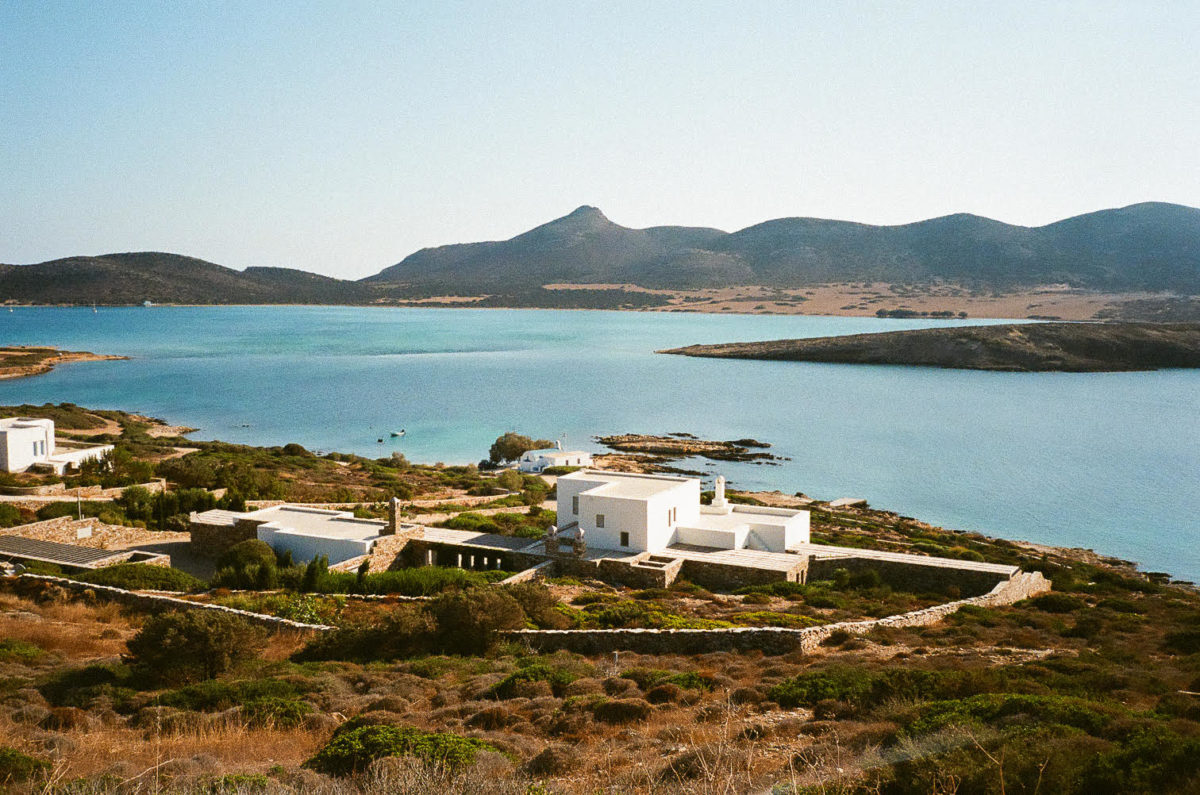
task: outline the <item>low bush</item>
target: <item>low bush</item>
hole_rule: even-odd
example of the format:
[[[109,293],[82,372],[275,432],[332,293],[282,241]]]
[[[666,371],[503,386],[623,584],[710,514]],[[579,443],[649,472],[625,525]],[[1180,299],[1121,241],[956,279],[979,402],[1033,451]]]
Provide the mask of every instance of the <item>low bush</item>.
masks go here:
[[[1180,654],[1191,654],[1200,653],[1200,629],[1188,629],[1167,633],[1164,638],[1164,646],[1167,650]]]
[[[14,506],[8,503],[0,503],[0,527],[12,527],[23,523],[24,521],[21,511]]]
[[[241,713],[250,725],[271,728],[293,728],[302,724],[305,718],[315,710],[309,703],[293,698],[283,698],[275,696],[265,696],[248,701],[241,706]]]
[[[141,681],[130,666],[119,663],[89,665],[83,668],[69,669],[55,672],[37,688],[50,705],[62,707],[88,708],[96,698],[106,698],[116,711],[124,711],[137,694]]]
[[[460,769],[472,763],[479,751],[498,751],[495,747],[483,741],[448,733],[431,732],[409,727],[378,725],[369,725],[336,735],[310,759],[304,763],[305,767],[330,776],[345,776],[364,771],[375,760],[388,757],[413,756],[423,761],[453,770]]]
[[[37,646],[21,640],[9,638],[0,639],[0,662],[15,662],[30,663],[43,655],[43,651]]]
[[[23,782],[49,773],[51,766],[49,761],[33,757],[23,753],[11,747],[3,746],[0,750],[0,786],[6,787],[10,784]]]
[[[667,684],[673,685],[681,689],[709,691],[713,689],[715,682],[712,676],[694,671],[674,672],[660,669],[632,668],[620,674],[621,678],[632,680],[643,692],[648,691],[660,685]]]
[[[600,722],[612,724],[622,724],[642,721],[648,718],[653,709],[649,703],[642,699],[613,699],[599,702],[593,708],[593,717]]]
[[[288,682],[271,678],[245,680],[207,680],[164,693],[159,696],[158,703],[165,706],[196,711],[218,711],[257,700],[270,699],[285,699],[294,697],[298,692],[296,686]]]
[[[1073,612],[1086,606],[1086,602],[1081,598],[1073,595],[1056,592],[1052,592],[1035,597],[1029,601],[1032,606],[1042,611],[1054,613],[1066,613]]]
[[[484,654],[497,643],[499,632],[520,629],[526,625],[526,615],[519,602],[507,591],[499,589],[477,589],[458,593],[444,594],[433,601],[428,608],[437,625],[437,645],[446,652],[464,654]]]
[[[265,643],[266,632],[238,617],[213,611],[191,611],[161,614],[150,617],[136,635],[126,643],[134,661],[159,678],[167,679],[214,678],[243,660],[255,655]]]
[[[534,627],[541,629],[565,629],[572,623],[564,614],[557,609],[560,603],[547,587],[539,583],[525,582],[507,586],[505,591],[517,601]]]
[[[549,683],[555,696],[562,697],[567,685],[579,678],[578,674],[564,668],[540,663],[534,663],[511,673],[488,691],[490,696],[502,699],[510,699],[520,695],[521,685],[529,682],[542,681]]]
[[[72,579],[91,584],[115,587],[131,590],[149,590],[191,592],[204,590],[208,587],[206,583],[182,570],[171,567],[150,565],[139,563],[124,563],[71,575]]]

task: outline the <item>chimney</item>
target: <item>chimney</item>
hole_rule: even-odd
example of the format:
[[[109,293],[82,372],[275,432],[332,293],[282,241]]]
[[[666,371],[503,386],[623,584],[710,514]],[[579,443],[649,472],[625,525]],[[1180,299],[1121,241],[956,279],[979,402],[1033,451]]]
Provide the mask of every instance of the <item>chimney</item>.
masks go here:
[[[714,487],[714,496],[711,505],[712,508],[720,511],[727,512],[731,510],[725,495],[725,488],[726,482],[724,476],[718,475],[715,480]]]
[[[399,527],[400,500],[394,496],[389,502],[388,507],[388,517],[387,524],[382,535],[396,535]]]

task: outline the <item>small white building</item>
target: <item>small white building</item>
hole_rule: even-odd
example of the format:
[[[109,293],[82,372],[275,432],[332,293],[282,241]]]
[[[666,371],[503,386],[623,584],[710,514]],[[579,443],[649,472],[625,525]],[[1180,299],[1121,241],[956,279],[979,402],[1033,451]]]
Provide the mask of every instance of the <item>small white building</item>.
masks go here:
[[[113,449],[111,445],[75,448],[56,445],[54,421],[48,419],[15,417],[0,419],[0,469],[9,472],[22,472],[36,465],[47,466],[60,476],[69,467],[77,467],[84,461],[97,459]]]
[[[393,500],[389,508],[389,520],[358,519],[349,511],[285,504],[239,513],[216,509],[190,515],[189,519],[194,531],[197,524],[212,528],[227,528],[231,533],[238,530],[251,532],[251,536],[266,543],[279,554],[290,552],[295,562],[305,563],[319,556],[326,556],[332,566],[370,553],[380,539],[417,528],[399,523],[397,502]]]
[[[712,549],[750,549],[783,553],[810,541],[810,520],[809,511],[730,504],[724,494],[724,478],[717,477],[715,498],[710,506],[700,504],[701,482],[699,478],[621,473],[586,469],[557,478],[557,513],[559,526],[563,531],[577,527],[583,532],[588,548],[635,552],[659,552],[677,544]]]
[[[522,455],[518,462],[518,469],[522,472],[534,474],[538,474],[551,467],[587,467],[592,465],[592,457],[590,453],[583,451],[563,451],[559,443],[555,447],[528,451]]]

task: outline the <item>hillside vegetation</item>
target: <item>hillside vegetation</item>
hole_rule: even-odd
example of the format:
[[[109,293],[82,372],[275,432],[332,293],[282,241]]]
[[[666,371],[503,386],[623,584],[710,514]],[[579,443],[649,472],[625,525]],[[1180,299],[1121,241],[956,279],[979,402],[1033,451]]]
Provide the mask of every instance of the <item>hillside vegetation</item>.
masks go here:
[[[600,286],[629,284],[671,290],[755,285],[776,288],[850,282],[905,284],[959,284],[975,289],[1008,290],[1053,285],[1109,292],[1167,292],[1186,296],[1200,294],[1200,209],[1162,203],[1146,203],[1085,214],[1040,227],[1021,227],[963,213],[893,227],[813,218],[778,218],[731,233],[712,228],[672,226],[632,229],[613,223],[598,208],[587,206],[507,240],[423,248],[373,276],[354,282],[283,268],[251,267],[241,271],[178,254],[149,252],[70,257],[31,265],[0,265],[0,298],[12,302],[134,304],[141,302],[215,304],[361,304],[468,295],[484,306],[552,306],[598,308],[643,308],[666,303],[662,296]],[[596,290],[560,291],[542,289],[553,284],[597,285]]]
[[[1043,323],[926,329],[832,337],[689,346],[660,352],[699,357],[780,360],[835,363],[907,365],[1006,371],[1061,371],[1076,372],[1141,370],[1200,367],[1200,324],[1095,324]]]
[[[670,289],[739,285],[795,286],[848,281],[924,283],[938,280],[999,289],[1052,284],[1103,290],[1162,290],[1200,294],[1200,209],[1161,203],[1147,203],[1086,214],[1037,228],[1016,226],[964,213],[894,227],[812,218],[778,218],[730,234],[711,228],[676,227],[626,228],[611,222],[599,209],[587,206],[508,240],[424,248],[365,281],[423,286],[433,291],[495,290],[555,283],[626,283]]]

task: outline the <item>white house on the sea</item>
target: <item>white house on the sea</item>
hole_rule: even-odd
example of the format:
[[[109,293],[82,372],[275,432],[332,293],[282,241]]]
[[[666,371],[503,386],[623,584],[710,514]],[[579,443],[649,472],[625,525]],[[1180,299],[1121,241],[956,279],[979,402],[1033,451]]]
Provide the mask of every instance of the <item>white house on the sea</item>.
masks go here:
[[[700,478],[622,473],[585,469],[557,478],[557,515],[561,531],[582,531],[588,548],[638,552],[659,552],[675,544],[711,549],[747,549],[782,552],[810,542],[809,511],[730,504],[724,494],[724,478],[717,477],[715,496],[710,506],[700,504],[701,484]]]
[[[55,425],[51,419],[11,417],[0,419],[0,469],[7,472],[22,472],[34,466],[45,466],[61,476],[69,467],[77,467],[85,461],[99,458],[114,448],[110,445],[75,448],[56,444]]]
[[[518,461],[518,469],[522,472],[537,474],[542,472],[551,467],[566,467],[570,466],[583,467],[592,466],[592,455],[585,451],[562,451],[561,444],[556,443],[556,447],[526,451]]]

